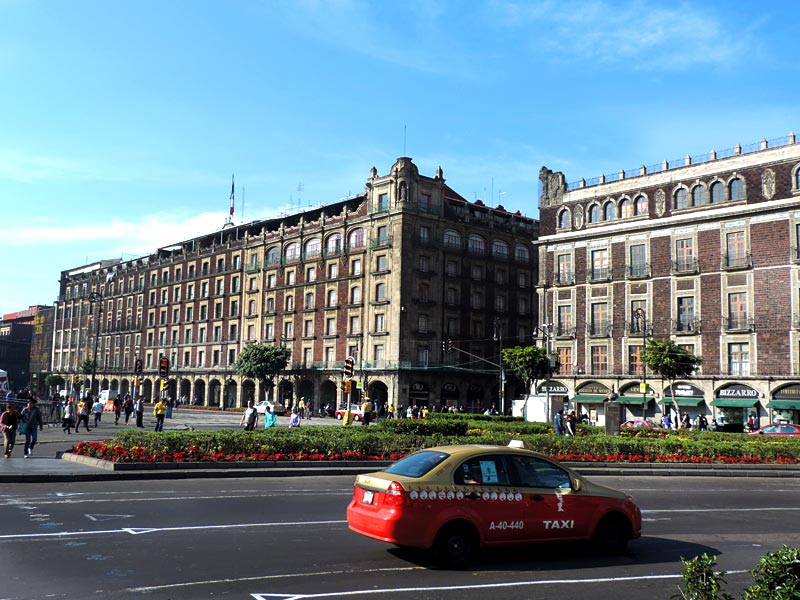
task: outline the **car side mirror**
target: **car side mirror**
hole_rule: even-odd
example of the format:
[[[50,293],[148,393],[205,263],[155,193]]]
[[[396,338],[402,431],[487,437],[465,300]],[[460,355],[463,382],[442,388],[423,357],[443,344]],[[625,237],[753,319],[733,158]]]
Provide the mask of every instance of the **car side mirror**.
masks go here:
[[[582,490],[583,486],[582,480],[577,478],[572,480],[572,487],[573,491],[578,492]]]

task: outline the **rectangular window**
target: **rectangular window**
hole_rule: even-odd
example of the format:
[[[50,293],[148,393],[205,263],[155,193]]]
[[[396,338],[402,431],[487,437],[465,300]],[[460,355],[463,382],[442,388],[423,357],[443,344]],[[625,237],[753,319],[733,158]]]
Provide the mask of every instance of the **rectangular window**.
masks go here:
[[[375,314],[375,332],[385,332],[385,321],[384,314]]]
[[[429,270],[429,258],[428,256],[420,255],[419,258],[419,270],[422,272],[428,272]]]
[[[744,343],[732,343],[728,344],[728,357],[729,375],[738,376],[750,376],[749,343]]]
[[[430,228],[426,226],[421,226],[419,230],[419,238],[422,243],[428,243],[430,239]]]
[[[458,266],[456,262],[452,261],[448,261],[446,265],[446,274],[449,276],[457,276],[458,274]]]
[[[316,281],[316,268],[314,267],[308,267],[306,271],[306,281],[308,282],[312,282]]]
[[[591,375],[608,375],[608,348],[605,346],[593,346],[591,349]]]
[[[628,374],[634,376],[642,376],[643,372],[642,370],[643,364],[641,358],[641,354],[643,347],[640,345],[628,346]]]
[[[483,267],[480,265],[473,265],[471,268],[471,277],[473,280],[480,281],[483,279]]]
[[[377,210],[380,211],[384,211],[388,210],[389,206],[388,201],[388,193],[382,193],[378,195],[378,199]]]
[[[557,324],[556,335],[563,336],[571,335],[573,331],[572,305],[560,305],[557,309]]]
[[[294,285],[295,283],[295,272],[296,271],[292,270],[286,273],[286,284],[289,285]]]
[[[304,323],[304,335],[305,337],[309,337],[313,335],[313,320],[305,320]]]
[[[274,324],[272,323],[266,323],[264,332],[265,338],[266,340],[270,340],[274,339]]]
[[[635,278],[647,277],[647,268],[646,246],[643,244],[636,244],[629,247],[629,267],[630,277]]]
[[[429,318],[427,314],[418,314],[418,332],[424,333],[428,332],[428,326]]]
[[[727,256],[727,267],[739,267],[747,265],[747,257],[745,235],[745,231],[740,231],[726,234]]]
[[[374,360],[379,361],[384,360],[384,344],[376,344],[373,349]]]
[[[603,336],[608,334],[609,327],[608,316],[608,304],[604,302],[592,303],[591,308],[590,335]]]
[[[747,303],[747,298],[746,293],[742,292],[728,294],[728,327],[731,329],[746,329],[748,326]]]
[[[559,374],[564,375],[572,375],[574,368],[572,356],[572,347],[557,347],[557,352],[559,367]]]
[[[327,275],[329,279],[333,279],[338,277],[338,264],[334,263],[331,263],[327,265],[328,271],[328,275]]]
[[[360,275],[362,271],[362,259],[353,259],[351,262],[351,275]]]
[[[310,348],[304,348],[303,351],[303,358],[304,366],[307,367],[311,365],[312,361],[312,349]]]
[[[336,318],[326,318],[326,335],[336,335]]]
[[[294,334],[293,333],[293,323],[291,322],[285,322],[284,325],[284,337],[287,339],[292,339]]]
[[[632,334],[636,334],[640,335],[647,330],[647,323],[645,322],[647,319],[647,304],[645,300],[631,300],[630,325],[629,332]],[[641,314],[637,311],[643,311]]]
[[[380,255],[376,257],[376,269],[379,273],[387,270],[387,255]]]
[[[599,250],[595,250],[591,252],[591,259],[592,263],[591,270],[591,278],[596,281],[601,280],[607,280],[609,277],[609,268],[608,249],[601,249]]]
[[[352,315],[349,319],[349,331],[352,335],[360,332],[360,316],[356,315]]]
[[[690,332],[694,330],[694,297],[677,297],[677,325],[676,330],[679,332]]]
[[[693,240],[690,238],[675,240],[675,248],[676,270],[678,272],[689,272],[693,271],[695,267],[693,247]]]

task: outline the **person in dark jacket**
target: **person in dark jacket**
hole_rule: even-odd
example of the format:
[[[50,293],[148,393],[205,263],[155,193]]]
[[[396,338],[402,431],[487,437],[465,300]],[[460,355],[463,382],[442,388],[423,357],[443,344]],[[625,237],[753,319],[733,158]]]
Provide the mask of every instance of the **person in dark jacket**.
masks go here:
[[[29,458],[32,454],[33,449],[37,442],[38,438],[38,431],[43,430],[43,421],[42,414],[36,399],[30,399],[27,406],[22,411],[20,417],[21,422],[26,424],[24,452],[24,458]]]
[[[4,440],[4,458],[10,458],[14,447],[19,424],[19,419],[18,414],[11,403],[7,403],[5,411],[0,416],[0,429],[2,429]]]

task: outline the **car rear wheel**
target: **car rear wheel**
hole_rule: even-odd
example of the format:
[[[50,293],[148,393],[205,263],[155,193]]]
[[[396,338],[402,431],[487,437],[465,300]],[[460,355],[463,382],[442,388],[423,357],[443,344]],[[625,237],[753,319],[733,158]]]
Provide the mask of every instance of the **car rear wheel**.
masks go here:
[[[336,416],[336,417],[338,420],[342,420],[343,419],[343,415],[341,413],[337,413]]]
[[[631,529],[630,525],[626,519],[619,515],[607,515],[598,524],[594,532],[593,542],[598,551],[607,554],[618,554],[624,552],[631,535]]]
[[[353,419],[356,423],[357,422],[361,420],[360,416],[356,415],[354,415]]]
[[[468,565],[474,559],[478,549],[479,543],[477,534],[473,527],[466,523],[446,525],[437,535],[434,542],[433,549],[435,559],[441,564],[448,567],[460,567]]]

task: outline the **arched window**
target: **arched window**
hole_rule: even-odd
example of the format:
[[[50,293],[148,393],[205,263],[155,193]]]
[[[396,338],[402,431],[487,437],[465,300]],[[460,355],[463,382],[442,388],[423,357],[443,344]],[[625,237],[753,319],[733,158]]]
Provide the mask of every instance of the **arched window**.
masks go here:
[[[711,193],[711,204],[723,203],[725,199],[724,196],[725,189],[722,182],[717,181],[711,185],[710,191]]]
[[[287,295],[285,301],[285,308],[286,312],[290,312],[294,310],[294,296],[292,295]]]
[[[800,168],[797,168],[794,174],[794,191],[796,191],[800,190]]]
[[[266,260],[267,264],[276,264],[280,262],[280,250],[277,246],[271,248],[267,251],[267,255]]]
[[[742,179],[737,177],[732,180],[729,185],[729,197],[730,201],[740,200],[744,199],[744,183]]]
[[[348,240],[348,248],[352,249],[357,248],[361,248],[365,246],[365,230],[362,228],[356,228],[349,233]]]
[[[701,185],[696,185],[692,190],[692,206],[701,206],[707,204],[707,193],[705,188]]]
[[[250,315],[254,315],[256,311],[256,304],[255,300],[250,300],[248,304],[248,314]]]
[[[626,198],[620,202],[619,208],[619,212],[620,218],[628,218],[633,216],[633,204],[630,200]]]
[[[520,262],[528,262],[530,259],[530,253],[527,247],[520,244],[515,244],[515,259]]]
[[[306,258],[312,258],[319,257],[321,253],[321,240],[318,238],[313,238],[305,242],[305,248],[304,253]]]
[[[607,202],[604,206],[603,214],[604,213],[603,219],[606,221],[611,221],[615,219],[615,206],[613,202]]]
[[[353,286],[350,291],[350,304],[360,304],[361,300],[361,295],[360,286]]]
[[[337,300],[337,296],[336,291],[335,289],[331,289],[327,291],[327,306],[330,307],[336,306]]]
[[[593,204],[589,209],[588,214],[588,223],[598,223],[600,220],[600,209],[597,204]]]
[[[336,233],[329,236],[326,243],[325,247],[327,255],[338,255],[341,251],[342,241],[342,237],[340,233]]]
[[[570,211],[565,209],[560,212],[558,218],[558,228],[563,229],[567,229],[571,227],[571,216]]]
[[[285,257],[287,261],[298,260],[300,257],[300,244],[296,242],[292,242],[286,246],[285,251]]]
[[[461,238],[460,234],[456,231],[451,229],[446,229],[443,234],[443,243],[446,248],[461,249]]]
[[[509,252],[509,248],[508,244],[504,241],[500,240],[494,240],[492,243],[492,253],[494,257],[501,258],[508,258]]]
[[[486,243],[485,239],[481,236],[477,234],[470,234],[468,238],[468,249],[471,253],[482,254],[486,253]]]
[[[310,309],[314,307],[314,294],[310,292],[305,294],[305,299],[304,308],[306,309]]]
[[[378,283],[375,287],[375,301],[384,301],[386,298],[386,287],[385,283]]]
[[[274,313],[275,311],[275,302],[274,297],[271,297],[267,299],[266,303],[266,307],[267,313]]]
[[[683,209],[689,207],[689,197],[688,192],[685,188],[681,188],[676,190],[674,194],[674,203],[673,205],[675,209]]]
[[[649,211],[647,198],[643,195],[639,195],[635,200],[635,215],[647,215]]]

